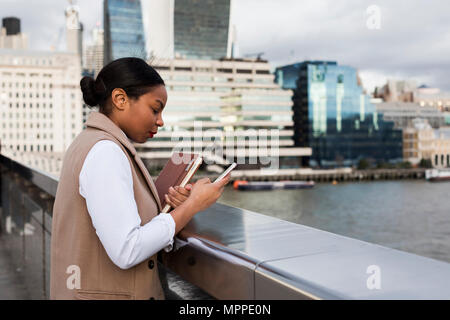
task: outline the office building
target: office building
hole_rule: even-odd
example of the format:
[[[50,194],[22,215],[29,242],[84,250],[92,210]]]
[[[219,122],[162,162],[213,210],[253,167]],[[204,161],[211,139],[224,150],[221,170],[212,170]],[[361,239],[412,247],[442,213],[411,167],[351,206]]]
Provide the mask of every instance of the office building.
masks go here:
[[[177,56],[188,59],[211,59],[215,60],[226,57],[230,57],[231,53],[230,29],[231,5],[231,0],[175,0],[174,13],[174,42],[175,58]]]
[[[232,0],[142,0],[143,19],[146,36],[146,46],[149,56],[158,59],[164,58],[168,59],[177,58],[199,60],[216,60],[226,57],[231,57],[233,48],[233,35],[231,22]],[[234,53],[237,52],[235,43]]]
[[[277,68],[276,73],[276,81],[282,88],[293,90],[294,137],[295,145],[301,147],[312,147],[312,155],[309,161],[309,165],[323,167],[356,165],[363,158],[373,159],[375,161],[400,161],[402,157],[402,132],[393,128],[393,123],[384,121],[376,111],[374,106],[370,101],[370,97],[365,94],[358,80],[356,69],[349,66],[341,66],[332,61],[306,61]]]
[[[146,50],[149,56],[150,57],[171,59],[174,58],[174,7],[175,3],[174,0],[141,0],[143,24],[144,25],[145,35]]]
[[[102,28],[97,27],[92,30],[92,42],[86,46],[84,53],[83,65],[83,69],[87,70],[87,71],[92,73],[95,78],[103,67],[104,59],[104,32]]]
[[[384,120],[394,122],[396,128],[405,128],[412,125],[412,121],[417,118],[426,119],[432,128],[439,128],[445,124],[445,119],[444,114],[435,107],[427,105],[420,106],[420,104],[411,102],[383,102],[375,104],[377,113],[382,114]]]
[[[2,150],[8,149],[16,151],[33,152],[46,152],[63,153],[75,137],[82,129],[82,98],[79,86],[81,71],[79,55],[73,53],[53,52],[40,52],[6,49],[0,49],[0,135]]]
[[[415,81],[395,80],[388,80],[386,84],[380,88],[376,88],[374,94],[374,98],[381,98],[385,102],[414,102],[414,96],[416,93],[417,85]]]
[[[433,167],[440,168],[450,168],[450,128],[446,127],[447,128],[442,128],[434,130],[434,137],[435,137],[433,154],[432,155],[432,163]]]
[[[405,128],[403,131],[403,150],[404,160],[416,165],[420,163],[421,160],[429,160],[432,166],[436,168],[450,168],[450,129],[446,127],[437,129],[433,129],[426,119],[414,119],[409,127]]]
[[[147,57],[145,46],[145,39],[142,16],[141,4],[140,0],[104,0],[104,65],[116,59],[124,57],[136,57],[146,59]]]
[[[294,147],[291,102],[292,91],[282,89],[274,83],[269,64],[263,61],[243,60],[202,60],[163,59],[152,61],[152,65],[164,79],[169,98],[163,114],[165,124],[155,137],[143,144],[137,145],[137,150],[149,167],[163,165],[170,157],[175,147],[184,146],[189,150],[203,152],[206,160],[218,164],[225,164],[236,160],[241,168],[257,168],[266,165],[261,160],[267,152],[279,158],[279,167],[298,167],[300,157],[311,155],[311,149]]]

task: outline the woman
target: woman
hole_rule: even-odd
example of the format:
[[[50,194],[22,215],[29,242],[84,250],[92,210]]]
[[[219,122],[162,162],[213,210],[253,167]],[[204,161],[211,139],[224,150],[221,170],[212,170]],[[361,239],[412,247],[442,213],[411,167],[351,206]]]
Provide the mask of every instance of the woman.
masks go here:
[[[65,154],[54,205],[52,226],[50,299],[164,299],[163,293],[157,270],[156,255],[160,250],[171,251],[173,238],[189,221],[196,213],[209,207],[219,198],[230,176],[218,183],[212,183],[207,179],[201,179],[193,186],[171,191],[166,200],[175,209],[169,213],[160,213],[162,209],[156,188],[142,161],[137,154],[132,142],[143,143],[152,138],[163,125],[162,112],[168,99],[164,83],[158,73],[143,60],[135,58],[123,58],[114,61],[104,67],[95,79],[85,76],[80,83],[84,101],[91,106],[99,105],[99,112],[92,112],[86,123],[86,129],[77,136]]]

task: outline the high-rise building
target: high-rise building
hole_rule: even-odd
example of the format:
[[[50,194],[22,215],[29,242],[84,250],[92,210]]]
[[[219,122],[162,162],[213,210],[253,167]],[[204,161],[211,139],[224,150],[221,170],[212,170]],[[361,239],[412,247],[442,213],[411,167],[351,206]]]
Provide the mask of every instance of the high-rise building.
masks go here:
[[[163,58],[170,59],[174,57],[174,0],[141,0],[143,21],[145,34],[146,49],[149,57]]]
[[[83,68],[93,73],[95,78],[102,68],[104,64],[104,32],[102,28],[97,27],[92,30],[92,42],[86,46],[84,53],[84,60],[83,58],[84,63]]]
[[[414,102],[414,96],[416,92],[417,85],[415,81],[406,81],[388,80],[386,84],[380,88],[376,88],[374,94],[375,98],[382,98],[386,102]]]
[[[150,57],[169,59],[173,58],[217,60],[226,57],[232,57],[233,35],[231,22],[232,0],[142,0],[143,17],[145,29],[147,51]],[[234,53],[238,52],[235,47]]]
[[[312,166],[343,166],[355,165],[363,158],[369,158],[378,161],[399,161],[402,157],[402,135],[401,130],[393,129],[393,123],[384,121],[376,111],[374,105],[370,103],[370,97],[363,92],[363,88],[358,82],[357,72],[354,68],[347,66],[339,66],[336,62],[324,61],[307,61],[277,68],[276,73],[276,80],[283,88],[294,90],[293,101],[294,125],[294,140],[296,146],[312,148],[312,156],[309,163]]]
[[[2,18],[2,26],[0,30],[0,48],[9,49],[27,49],[28,45],[28,40],[26,34],[21,33],[20,19],[13,17]]]
[[[300,157],[311,155],[311,149],[294,147],[291,103],[292,91],[281,89],[274,81],[274,75],[270,73],[270,66],[266,61],[240,60],[208,60],[162,59],[153,61],[152,65],[164,79],[169,98],[163,114],[165,124],[155,137],[136,147],[141,157],[147,161],[148,166],[163,165],[170,157],[175,148],[183,146],[192,152],[202,152],[206,160],[220,165],[235,161],[243,168],[274,167],[267,161],[279,161],[279,167],[298,167]]]
[[[175,56],[179,56],[188,59],[218,59],[230,56],[231,52],[230,29],[231,0],[175,0],[174,13],[174,26]]]
[[[142,16],[141,4],[141,0],[104,0],[104,65],[116,59],[124,57],[138,57],[143,59],[147,58],[145,43],[145,39]]]

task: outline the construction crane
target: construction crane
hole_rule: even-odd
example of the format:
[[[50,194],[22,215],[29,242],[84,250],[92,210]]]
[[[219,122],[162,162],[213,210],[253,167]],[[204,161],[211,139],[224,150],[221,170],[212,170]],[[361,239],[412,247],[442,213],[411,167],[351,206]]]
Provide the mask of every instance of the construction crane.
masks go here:
[[[58,34],[55,33],[55,36],[52,38],[55,39],[51,42],[52,44],[50,47],[51,51],[57,51],[59,48],[61,44],[62,37],[64,32],[64,27],[60,27],[58,31]]]

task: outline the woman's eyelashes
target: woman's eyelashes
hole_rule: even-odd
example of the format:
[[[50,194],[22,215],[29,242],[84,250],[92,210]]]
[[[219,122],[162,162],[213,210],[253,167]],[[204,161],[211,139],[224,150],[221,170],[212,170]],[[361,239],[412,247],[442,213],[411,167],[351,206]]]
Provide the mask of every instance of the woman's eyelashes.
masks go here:
[[[159,110],[152,107],[151,106],[152,112],[153,110],[154,115],[157,115],[159,112]]]

